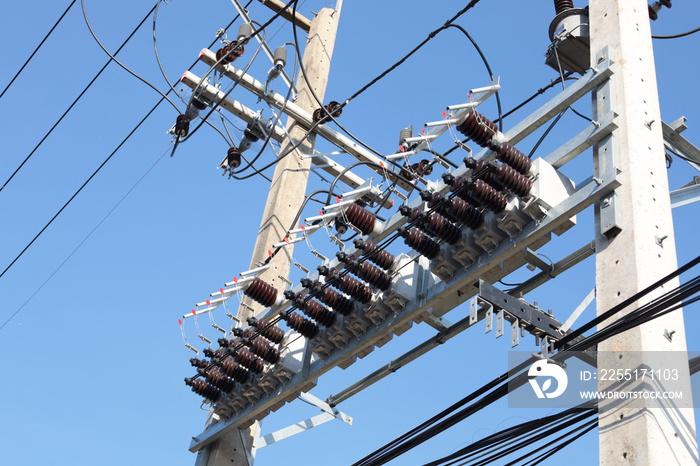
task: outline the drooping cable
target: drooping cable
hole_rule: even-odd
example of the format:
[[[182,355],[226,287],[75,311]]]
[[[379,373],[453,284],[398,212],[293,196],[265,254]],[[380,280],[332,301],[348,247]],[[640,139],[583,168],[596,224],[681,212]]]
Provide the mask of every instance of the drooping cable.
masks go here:
[[[652,35],[651,37],[654,39],[672,39],[684,37],[696,33],[700,31],[700,27],[682,33],[670,35]]]
[[[38,46],[34,50],[6,86],[0,94],[0,100],[6,92],[18,77],[33,58],[35,55],[47,40],[69,11],[75,4],[77,0],[72,0],[68,7],[64,11],[59,18],[40,42]]]
[[[1,192],[35,153],[58,126],[99,77],[113,60],[111,57],[91,80],[43,137],[4,183],[0,188]],[[150,16],[155,8],[155,5],[144,17],[123,43],[118,48],[113,55],[116,56],[126,45],[141,27]]]

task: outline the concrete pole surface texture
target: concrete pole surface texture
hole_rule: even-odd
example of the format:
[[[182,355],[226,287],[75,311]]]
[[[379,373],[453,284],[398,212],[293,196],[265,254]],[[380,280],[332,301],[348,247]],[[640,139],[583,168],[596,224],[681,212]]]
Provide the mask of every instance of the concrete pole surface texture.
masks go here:
[[[661,121],[647,0],[591,0],[589,5],[592,67],[596,65],[596,56],[607,47],[614,62],[608,105],[616,112],[618,128],[608,141],[601,142],[594,153],[597,176],[603,176],[603,158],[611,159],[621,184],[611,202],[596,205],[596,269],[597,311],[599,315],[678,268],[665,162]],[[683,310],[679,310],[606,340],[598,345],[598,375],[604,370],[634,370],[647,364],[654,369],[672,369],[677,376],[672,385],[674,390],[682,389],[685,400],[661,399],[640,401],[619,399],[599,402],[600,465],[698,465],[698,453],[692,404]],[[598,379],[598,390],[637,390],[643,387],[661,391],[672,382],[661,379],[631,380],[624,384]],[[676,278],[602,324],[602,328],[678,285]],[[616,227],[603,235],[604,222],[616,208]],[[599,93],[593,102],[600,108],[604,97]]]
[[[293,222],[305,196],[311,159],[300,159],[299,154],[313,154],[315,135],[311,134],[294,150],[276,164],[251,262],[251,269],[256,267],[267,258],[272,245],[281,241],[289,229],[294,227]],[[338,11],[328,8],[322,9],[312,21],[302,61],[309,82],[318,98],[323,101],[327,84],[340,15],[339,6]],[[254,458],[253,440],[259,435],[259,425],[256,421],[248,430],[234,428],[224,433],[220,439],[198,452],[196,466],[252,466]],[[285,279],[289,277],[293,244],[281,249],[271,262],[271,267],[258,276],[282,292],[285,288]],[[295,103],[311,113],[319,106],[302,75],[296,85],[298,96]],[[258,304],[245,297],[238,312],[238,320],[244,324],[247,318],[263,310]],[[308,131],[290,118],[287,124],[287,130],[294,141],[301,141]],[[295,145],[289,140],[282,145],[280,154],[284,154]]]

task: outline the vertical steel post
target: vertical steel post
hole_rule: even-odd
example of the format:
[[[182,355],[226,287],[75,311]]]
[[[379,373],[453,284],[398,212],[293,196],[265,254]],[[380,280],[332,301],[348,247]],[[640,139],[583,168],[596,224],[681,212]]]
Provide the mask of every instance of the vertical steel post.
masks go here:
[[[596,273],[597,309],[599,314],[628,298],[677,268],[676,250],[669,197],[655,69],[647,4],[647,0],[589,0],[592,67],[601,54],[610,53],[615,64],[611,81],[596,92],[594,98],[594,113],[610,105],[617,114],[618,129],[594,148],[596,177],[616,176],[621,183],[614,195],[596,206]],[[600,465],[685,465],[698,464],[694,414],[691,407],[680,407],[672,400],[654,400],[655,407],[629,407],[629,401],[619,401],[615,403],[600,402]],[[690,397],[691,393],[687,361],[685,330],[682,311],[677,311],[607,340],[598,346],[598,369],[632,369],[656,359],[651,352],[664,351],[665,364],[679,371],[680,380],[673,385]],[[678,285],[676,279],[626,310],[630,311]],[[598,379],[599,390],[615,389],[616,383]],[[638,388],[640,383],[630,383],[624,390]],[[630,357],[628,351],[640,352]]]

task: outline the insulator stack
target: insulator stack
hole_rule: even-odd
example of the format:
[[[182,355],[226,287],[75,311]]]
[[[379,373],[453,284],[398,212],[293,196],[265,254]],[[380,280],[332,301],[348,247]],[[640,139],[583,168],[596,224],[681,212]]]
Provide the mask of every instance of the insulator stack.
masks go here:
[[[239,363],[252,372],[256,374],[260,374],[264,368],[264,364],[263,360],[254,355],[249,349],[245,347],[241,347],[236,351],[235,356],[238,359]]]
[[[241,151],[235,146],[233,146],[228,149],[226,159],[226,163],[229,168],[234,169],[238,168],[241,163]]]
[[[471,229],[476,229],[482,226],[484,222],[484,216],[482,212],[477,209],[472,205],[459,197],[456,197],[448,200],[448,213],[459,222]]]
[[[494,151],[497,159],[502,162],[510,166],[518,172],[527,176],[531,168],[532,162],[528,157],[513,146],[506,142],[500,144],[493,141],[489,146],[490,149]]]
[[[498,128],[495,123],[494,123],[480,114],[476,110],[472,110],[467,116],[464,122],[457,126],[456,130],[468,137],[474,142],[482,147],[486,147],[488,142],[498,133]]]
[[[190,386],[193,392],[203,397],[212,402],[216,402],[223,397],[223,393],[219,390],[205,381],[201,379],[184,378],[186,385]]]
[[[376,221],[376,216],[370,212],[354,203],[348,206],[345,211],[345,215],[349,222],[362,232],[365,235],[372,233],[374,229]]]
[[[271,364],[275,364],[279,361],[280,355],[279,350],[273,347],[260,338],[257,338],[253,340],[244,340],[245,344],[247,344],[252,352],[266,362]]]
[[[182,138],[186,136],[189,132],[189,125],[190,121],[185,114],[181,114],[176,117],[176,121],[174,131],[176,136]]]
[[[525,197],[529,195],[532,185],[532,181],[508,165],[503,164],[498,167],[498,170],[495,174],[496,179],[516,196]]]
[[[283,341],[285,334],[283,330],[264,319],[247,318],[248,324],[254,327],[258,333],[260,335],[271,341],[273,343],[279,344]]]
[[[255,339],[258,335],[253,328],[240,329],[242,328],[235,328],[231,331],[235,334],[234,335],[240,338]],[[237,343],[235,340],[231,339],[220,338],[218,341],[219,345],[223,347],[228,347],[232,345]]]
[[[341,104],[335,101],[331,101],[331,102],[322,108],[314,109],[313,115],[313,119],[314,123],[318,123],[323,124],[331,121],[331,116],[336,119],[342,115],[342,108]]]
[[[425,191],[421,191],[420,194],[421,198],[426,202],[429,208],[445,216],[449,219],[455,222],[459,222],[459,220],[450,213],[449,209],[450,203],[450,199],[437,192]]]
[[[198,373],[206,378],[207,381],[213,386],[225,393],[231,393],[236,387],[236,382],[231,378],[225,375],[218,367],[214,366],[207,369],[203,368],[198,368]]]
[[[365,262],[360,263],[354,255],[349,255],[343,252],[338,252],[337,256],[340,261],[346,264],[349,270],[363,280],[375,287],[385,292],[391,285],[391,276],[379,268],[365,261]]]
[[[424,211],[418,208],[409,208],[406,204],[399,207],[399,212],[405,217],[406,217],[409,222],[415,222],[419,220],[421,216]]]
[[[347,275],[341,276],[337,270],[333,268],[329,268],[325,266],[319,266],[318,270],[320,274],[326,276],[326,281],[340,290],[349,295],[354,299],[363,304],[367,304],[371,301],[373,293],[369,287],[361,282]]]
[[[561,13],[566,10],[574,8],[574,5],[572,0],[554,0],[554,4],[556,13],[557,15]]]
[[[215,351],[210,349],[211,348],[205,348],[203,351],[204,355],[210,358],[211,359],[218,358],[222,358],[226,357],[229,353],[230,351],[225,348],[220,348]]]
[[[303,336],[309,339],[313,339],[319,332],[319,326],[310,320],[305,318],[299,314],[294,312],[289,312],[281,315],[281,317],[286,320],[290,328],[297,331]]]
[[[208,361],[195,358],[190,358],[190,362],[193,367],[200,368],[204,368],[208,367],[210,363]]]
[[[221,61],[222,63],[227,64],[231,63],[244,54],[244,49],[243,45],[239,46],[237,41],[233,41],[221,48],[216,52],[216,57],[217,61]]]
[[[241,384],[244,384],[250,380],[252,375],[247,369],[237,362],[235,358],[231,356],[228,356],[222,360],[216,359],[211,361],[220,367],[224,372],[228,376],[232,379]]]
[[[455,177],[451,174],[445,172],[442,176],[444,182],[450,187],[450,191],[456,195],[460,197],[467,202],[474,203],[475,201],[469,196],[468,188],[470,184],[469,180],[463,177]]]
[[[411,165],[407,165],[403,167],[400,173],[401,176],[409,181],[413,181],[416,175],[419,176],[426,176],[432,174],[433,169],[432,165],[429,160],[424,159],[419,162]]]
[[[488,163],[483,160],[477,160],[471,157],[464,158],[464,161],[466,166],[472,170],[472,180],[481,179],[498,191],[502,191],[504,188],[503,184],[497,180],[496,175],[497,168]]]
[[[337,291],[329,287],[325,287],[320,281],[312,281],[306,278],[301,280],[302,286],[308,289],[323,303],[331,307],[336,312],[344,316],[349,315],[353,310],[353,302]]]
[[[331,327],[335,323],[336,315],[333,311],[325,307],[317,301],[313,300],[308,300],[303,311],[307,316],[314,320],[320,325],[326,327]]]
[[[371,241],[358,238],[353,241],[356,248],[363,251],[364,253],[362,257],[367,260],[388,271],[392,270],[395,262],[395,256],[377,246],[376,244]]]
[[[435,241],[424,234],[420,230],[413,228],[409,230],[401,226],[397,231],[404,239],[405,244],[429,259],[433,259],[438,256],[440,249],[440,245]]]
[[[244,292],[245,295],[266,307],[270,307],[276,303],[278,295],[277,289],[260,278],[256,277]]]
[[[468,186],[469,195],[487,209],[496,213],[499,213],[505,210],[507,204],[507,200],[506,196],[496,190],[482,180],[477,180]]]
[[[462,236],[461,229],[436,212],[429,215],[425,214],[422,218],[423,224],[425,229],[428,233],[441,239],[452,245],[456,244]]]

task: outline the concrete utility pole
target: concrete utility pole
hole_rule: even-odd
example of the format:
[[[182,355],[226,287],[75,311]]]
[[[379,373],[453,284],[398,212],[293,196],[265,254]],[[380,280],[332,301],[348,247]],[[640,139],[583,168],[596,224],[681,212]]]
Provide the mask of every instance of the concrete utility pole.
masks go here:
[[[280,242],[292,224],[305,196],[311,162],[310,158],[300,159],[299,154],[313,154],[315,138],[313,133],[295,150],[277,163],[274,173],[253,254],[250,269],[255,268],[268,257],[268,252],[273,244]],[[323,8],[311,23],[302,62],[313,91],[320,100],[324,99],[339,20],[342,2],[338,1],[336,9]],[[252,445],[260,426],[256,423],[247,430],[233,429],[223,435],[221,439],[199,451],[196,466],[251,466],[254,458]],[[271,263],[271,267],[258,276],[281,291],[285,289],[285,281],[289,276],[293,245],[289,245],[278,253]],[[311,114],[319,105],[309,89],[304,78],[300,76],[296,86],[298,93],[296,104]],[[238,318],[241,322],[263,310],[257,303],[245,298],[238,312]],[[294,141],[301,141],[308,131],[290,118],[287,124],[287,130]],[[285,154],[294,143],[287,141],[281,146],[281,154]]]
[[[621,185],[614,197],[596,207],[596,269],[597,309],[599,314],[628,298],[678,268],[665,163],[662,130],[647,2],[643,0],[589,0],[592,66],[596,65],[596,56],[608,47],[615,65],[610,88],[599,90],[594,98],[594,111],[610,104],[618,115],[616,132],[596,147],[596,177],[608,175],[616,168]],[[698,464],[694,414],[692,408],[679,408],[673,400],[651,400],[657,408],[632,408],[618,399],[618,403],[600,403],[600,465],[687,465]],[[681,388],[687,397],[691,396],[686,350],[686,339],[682,311],[678,311],[607,340],[598,346],[598,374],[604,368],[632,369],[651,360],[653,351],[667,351],[664,357],[667,368],[679,369],[680,381],[674,382],[674,389]],[[630,311],[679,285],[675,279],[626,311]],[[621,355],[622,351],[643,351],[639,359]],[[612,383],[599,379],[599,390],[610,388]],[[613,162],[612,167],[602,160],[611,153]],[[642,384],[634,382],[623,390],[639,388]],[[651,385],[665,385],[661,379]]]

